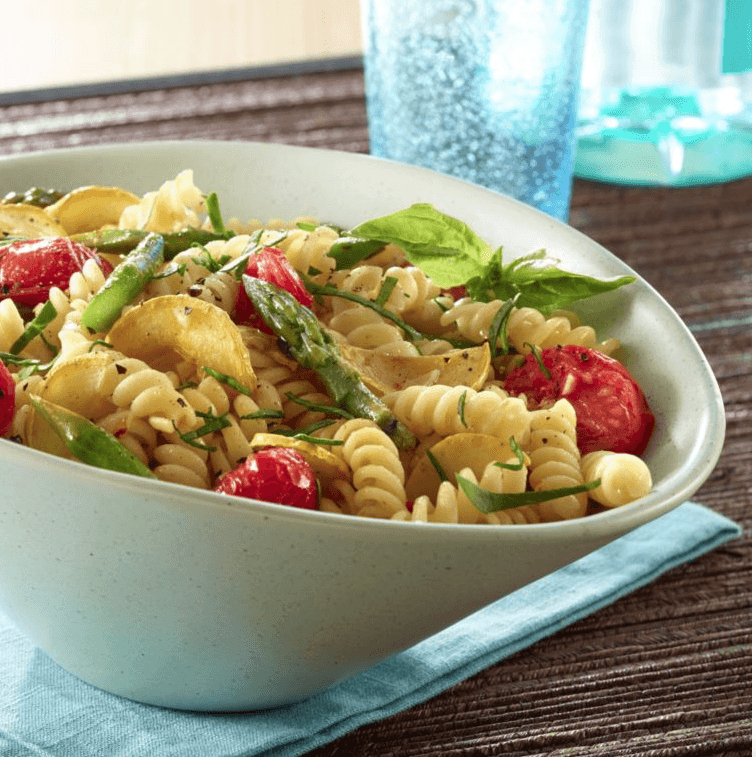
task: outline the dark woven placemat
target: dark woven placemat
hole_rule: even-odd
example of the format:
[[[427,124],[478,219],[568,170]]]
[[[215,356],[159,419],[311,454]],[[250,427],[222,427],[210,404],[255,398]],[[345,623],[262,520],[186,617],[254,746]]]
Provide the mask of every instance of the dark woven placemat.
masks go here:
[[[751,235],[752,228],[751,179],[714,186],[677,189],[624,188],[583,181],[575,183],[571,223],[627,262],[664,295],[692,330],[715,370],[726,404],[728,427],[724,453],[713,474],[694,498],[744,526],[743,537],[684,566],[671,570],[652,584],[469,679],[428,702],[359,730],[311,753],[315,756],[372,755],[634,755],[657,757],[751,754]],[[241,139],[304,145],[359,152],[369,151],[361,70],[347,69],[263,77],[255,80],[155,88],[84,97],[57,96],[57,100],[0,106],[0,151],[2,155],[87,144],[168,139]]]

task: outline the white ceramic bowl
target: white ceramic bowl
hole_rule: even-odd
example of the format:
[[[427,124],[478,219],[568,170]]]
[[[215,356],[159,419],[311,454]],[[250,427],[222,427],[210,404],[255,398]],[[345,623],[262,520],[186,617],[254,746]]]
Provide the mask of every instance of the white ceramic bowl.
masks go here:
[[[677,506],[693,494],[713,469],[724,440],[724,412],[719,390],[704,356],[676,313],[642,280],[618,292],[588,300],[579,312],[604,335],[620,337],[625,346],[622,356],[647,393],[658,424],[646,456],[656,484],[648,497],[630,505],[577,521],[512,527],[425,525],[361,519],[244,500],[95,469],[0,440],[0,606],[28,637],[71,673],[102,689],[147,703],[195,710],[244,710],[297,701],[406,648],[490,602],[561,567]],[[465,221],[481,236],[513,257],[545,246],[567,269],[595,275],[627,274],[630,270],[616,257],[580,233],[536,211],[484,189],[422,170],[360,155],[267,144],[207,142],[161,142],[46,152],[0,160],[2,192],[36,185],[68,188],[89,184],[114,184],[142,194],[189,167],[202,191],[218,191],[224,213],[249,218],[312,216],[347,227],[422,200]]]

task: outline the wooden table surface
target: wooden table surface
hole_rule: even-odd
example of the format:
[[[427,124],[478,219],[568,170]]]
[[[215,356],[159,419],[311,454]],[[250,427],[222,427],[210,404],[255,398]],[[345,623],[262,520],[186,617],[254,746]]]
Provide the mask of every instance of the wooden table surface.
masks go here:
[[[311,753],[312,757],[442,755],[640,755],[658,757],[751,754],[751,283],[752,193],[750,178],[720,185],[680,189],[619,187],[577,180],[574,189],[570,223],[619,256],[662,293],[691,329],[713,367],[724,397],[728,425],[724,451],[715,471],[693,499],[737,521],[745,530],[740,538],[666,574],[649,585],[418,706],[358,730]],[[77,145],[162,139],[238,139],[304,145],[367,153],[368,147],[362,71],[354,61],[336,61],[322,67],[298,67],[202,77],[194,81],[133,82],[101,88],[51,92],[10,103],[0,96],[0,156]]]

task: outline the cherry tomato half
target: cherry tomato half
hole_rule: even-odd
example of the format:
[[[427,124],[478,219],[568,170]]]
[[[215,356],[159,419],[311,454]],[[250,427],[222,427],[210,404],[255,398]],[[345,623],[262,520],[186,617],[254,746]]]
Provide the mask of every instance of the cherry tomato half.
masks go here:
[[[92,259],[96,261],[107,277],[112,270],[112,266],[87,247],[64,237],[53,237],[33,240],[20,240],[0,248],[0,299],[10,298],[18,304],[33,306],[48,300],[50,288],[57,287],[64,290],[68,288],[70,277],[76,272],[81,270],[87,260]]]
[[[299,303],[309,308],[313,305],[313,298],[306,289],[301,279],[288,261],[284,252],[272,247],[265,247],[258,253],[250,257],[245,271],[247,275],[269,282],[283,289],[293,296]],[[235,305],[235,316],[238,323],[252,321],[254,325],[267,333],[271,333],[256,314],[255,310],[242,285],[239,289]]]
[[[629,372],[620,362],[597,351],[583,347],[567,345],[544,349],[540,357],[541,364],[534,355],[529,355],[521,366],[514,369],[504,381],[504,388],[511,394],[525,394],[531,408],[551,405],[563,396],[575,407],[577,419],[577,442],[581,453],[603,450],[640,454],[647,445],[654,427],[654,418],[643,393]]]
[[[305,509],[316,509],[318,502],[318,490],[315,474],[300,452],[286,448],[269,448],[257,452],[247,458],[241,465],[225,474],[216,485],[214,491],[242,497],[287,505]]]
[[[0,361],[0,436],[6,434],[12,424],[15,413],[15,383],[10,372],[1,359]]]

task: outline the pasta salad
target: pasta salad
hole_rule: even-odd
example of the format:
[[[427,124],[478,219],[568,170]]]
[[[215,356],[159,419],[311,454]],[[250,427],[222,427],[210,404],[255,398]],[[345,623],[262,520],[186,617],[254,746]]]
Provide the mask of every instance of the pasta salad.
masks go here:
[[[246,220],[223,217],[218,196],[199,191],[189,169],[141,197],[119,187],[82,187],[69,192],[10,193],[0,204],[0,437],[88,464],[222,493],[341,514],[412,522],[508,525],[578,518],[640,499],[652,489],[651,475],[641,457],[655,420],[636,381],[615,357],[620,342],[599,336],[570,309],[572,302],[633,283],[631,276],[605,280],[564,271],[542,250],[510,262],[461,222],[423,203],[345,230],[313,218]]]

